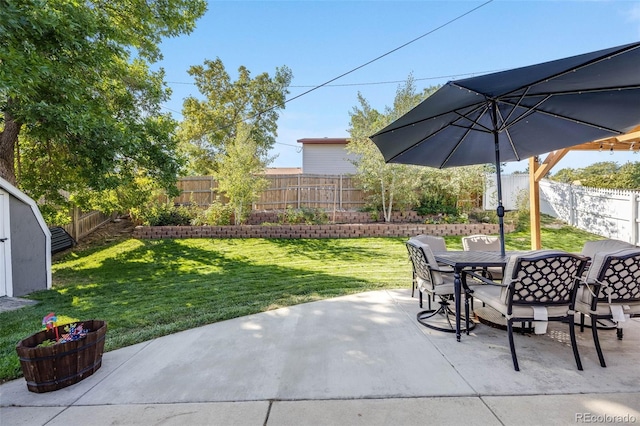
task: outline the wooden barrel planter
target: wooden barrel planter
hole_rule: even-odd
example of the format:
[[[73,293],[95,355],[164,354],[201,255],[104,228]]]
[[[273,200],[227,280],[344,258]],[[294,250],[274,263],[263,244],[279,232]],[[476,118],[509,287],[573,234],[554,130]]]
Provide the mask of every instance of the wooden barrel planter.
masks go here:
[[[97,320],[80,321],[84,328],[90,330],[84,338],[78,340],[46,346],[37,347],[43,342],[49,339],[55,340],[55,329],[40,331],[20,341],[16,348],[27,385],[29,391],[39,393],[54,391],[74,384],[91,375],[101,367],[107,325],[105,321]],[[65,326],[58,326],[58,333],[63,335]]]

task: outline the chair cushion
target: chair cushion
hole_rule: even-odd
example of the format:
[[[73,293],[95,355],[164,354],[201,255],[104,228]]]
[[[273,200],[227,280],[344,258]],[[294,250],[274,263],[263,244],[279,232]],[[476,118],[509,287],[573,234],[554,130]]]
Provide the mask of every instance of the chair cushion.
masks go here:
[[[500,251],[501,248],[500,243],[500,239],[497,237],[485,235],[474,235],[470,236],[462,237],[462,243],[464,251]]]
[[[418,289],[421,291],[425,291],[432,294],[439,295],[454,295],[454,283],[452,278],[451,280],[447,279],[443,280],[443,283],[432,287],[430,283],[422,278],[418,277],[417,282]]]
[[[432,251],[437,251],[435,252],[443,251],[447,251],[446,243],[443,237],[428,235],[424,234],[420,234],[410,238],[412,240],[416,240],[421,243],[429,245]]]
[[[489,285],[481,285],[473,287],[474,297],[496,310],[507,318],[508,306],[505,302],[507,299],[508,291],[506,287]],[[532,306],[513,305],[512,316],[518,318],[534,320],[534,310]],[[560,305],[558,306],[548,306],[548,317],[560,317],[568,315],[568,305]]]
[[[453,295],[455,286],[453,276],[443,275],[443,283],[434,287],[436,289],[432,289],[429,282],[417,276],[417,282],[418,288],[424,291],[437,295]],[[474,288],[483,284],[468,279],[467,285]],[[463,289],[461,286],[461,294],[465,294]]]
[[[623,257],[629,255],[633,255],[636,253],[640,254],[640,248],[634,247],[630,248],[627,248],[619,250],[600,251],[596,252],[592,258],[592,261],[586,276],[586,283],[595,283],[602,271],[603,266],[610,256]]]
[[[604,302],[599,302],[596,306],[596,311],[591,310],[591,303],[593,295],[585,285],[582,285],[578,290],[576,298],[575,309],[576,311],[588,314],[596,314],[599,316],[607,316],[612,314],[609,308],[609,304]],[[640,315],[640,301],[636,302],[622,303],[618,304],[622,306],[625,314]]]
[[[426,260],[429,268],[436,269],[441,269],[437,262],[433,253],[430,246],[415,238],[412,238],[408,241],[415,246],[421,248],[425,255]],[[439,271],[432,270],[431,274],[435,287],[444,284],[443,276]],[[453,294],[453,291],[450,292]]]
[[[611,239],[604,239],[606,240],[589,241],[585,242],[581,254],[588,257],[593,258],[597,252],[610,252],[619,250],[627,248],[635,248],[635,246],[629,243],[623,241]]]

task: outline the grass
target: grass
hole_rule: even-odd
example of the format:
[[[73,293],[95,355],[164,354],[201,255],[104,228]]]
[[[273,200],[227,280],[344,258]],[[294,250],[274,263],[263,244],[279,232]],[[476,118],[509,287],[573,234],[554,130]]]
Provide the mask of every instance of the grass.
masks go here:
[[[366,291],[393,288],[409,288],[411,269],[407,256],[403,238],[360,238],[356,239],[295,239],[291,240],[243,239],[123,240],[85,251],[71,253],[55,261],[52,267],[54,284],[52,290],[32,293],[28,297],[41,303],[14,311],[0,313],[0,382],[16,378],[22,375],[15,348],[18,341],[41,329],[41,318],[52,311],[67,322],[92,319],[107,320],[109,329],[105,347],[108,351],[198,326],[287,306]],[[568,227],[558,229],[542,228],[543,247],[579,251],[586,240],[597,239],[593,235]],[[506,250],[528,250],[530,245],[528,232],[507,234]],[[447,237],[447,247],[452,250],[461,250],[460,237]]]

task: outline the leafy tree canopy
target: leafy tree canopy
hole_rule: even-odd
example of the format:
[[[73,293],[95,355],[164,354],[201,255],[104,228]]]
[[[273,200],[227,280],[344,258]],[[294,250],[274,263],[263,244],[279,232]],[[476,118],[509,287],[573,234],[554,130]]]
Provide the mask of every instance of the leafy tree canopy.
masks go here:
[[[252,78],[249,70],[242,65],[238,70],[238,77],[234,82],[218,57],[216,60],[205,60],[204,65],[192,66],[189,70],[202,97],[189,97],[184,101],[182,113],[184,117],[179,133],[181,148],[188,160],[186,173],[200,175],[216,173],[217,169],[216,155],[226,153],[228,146],[236,142],[238,128],[248,129],[248,139],[255,143],[257,155],[265,157],[275,142],[277,131],[278,110],[284,108],[292,73],[286,66],[277,69],[274,76],[270,77],[268,73],[263,73]],[[238,126],[242,121],[247,126]]]
[[[627,162],[621,166],[614,162],[598,162],[583,168],[576,169],[570,168],[561,169],[555,174],[550,177],[553,180],[568,183],[572,183],[579,182],[581,185],[596,188],[621,189],[640,189],[640,162]]]
[[[260,153],[256,141],[251,139],[251,129],[247,124],[239,123],[235,140],[228,144],[224,153],[219,153],[217,157],[218,171],[214,175],[218,182],[218,188],[229,198],[229,205],[233,208],[236,225],[244,223],[251,213],[253,203],[260,197],[260,193],[268,187],[269,183],[263,176],[264,171],[271,159]]]
[[[417,190],[420,183],[420,171],[418,167],[398,164],[386,164],[382,155],[375,145],[368,137],[373,134],[414,107],[436,88],[425,89],[422,93],[417,92],[412,75],[410,75],[405,83],[398,87],[392,107],[386,107],[384,112],[380,112],[370,106],[367,100],[359,93],[358,98],[359,106],[354,107],[350,114],[351,120],[349,129],[350,139],[347,149],[351,152],[357,154],[358,159],[355,163],[357,170],[358,183],[363,190],[369,194],[368,206],[376,209],[381,207],[385,221],[389,222],[394,208],[405,208],[416,204],[418,200]]]
[[[443,203],[451,202],[455,210],[460,202],[468,202],[483,184],[484,166],[462,167],[441,170],[425,167],[397,164],[386,164],[381,153],[369,137],[410,110],[438,89],[430,86],[419,93],[416,88],[411,74],[405,83],[398,87],[392,107],[386,107],[384,112],[380,112],[370,106],[361,94],[358,95],[359,106],[353,108],[350,114],[351,120],[349,131],[351,137],[346,149],[358,155],[356,163],[359,186],[369,194],[369,207],[382,209],[386,221],[390,221],[392,210],[411,208],[426,202],[441,210]]]
[[[62,189],[70,192],[107,190],[133,181],[143,173],[166,185],[173,184],[179,164],[175,157],[174,120],[160,112],[160,104],[168,98],[169,92],[163,83],[164,71],[151,71],[150,65],[161,57],[159,46],[162,38],[188,33],[194,29],[196,20],[206,11],[206,0],[0,0],[0,155],[0,176],[18,185],[34,198],[55,199]]]

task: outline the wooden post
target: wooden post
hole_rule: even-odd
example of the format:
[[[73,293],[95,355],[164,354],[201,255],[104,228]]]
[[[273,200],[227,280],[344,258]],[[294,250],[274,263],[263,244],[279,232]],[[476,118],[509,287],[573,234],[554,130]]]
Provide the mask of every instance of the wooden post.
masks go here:
[[[297,180],[297,209],[300,209],[301,203],[301,186],[300,175],[298,175]]]
[[[531,249],[536,250],[541,249],[540,222],[540,210],[539,187],[539,182],[536,178],[536,173],[539,167],[538,158],[534,156],[529,158],[529,167],[530,217]]]

